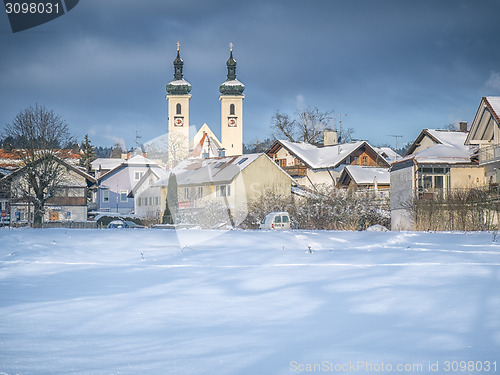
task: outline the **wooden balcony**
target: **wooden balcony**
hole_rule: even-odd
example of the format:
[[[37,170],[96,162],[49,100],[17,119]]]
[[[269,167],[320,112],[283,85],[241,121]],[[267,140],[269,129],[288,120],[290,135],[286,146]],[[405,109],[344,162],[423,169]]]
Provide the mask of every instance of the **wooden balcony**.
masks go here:
[[[307,175],[307,167],[305,166],[295,165],[293,166],[287,166],[283,168],[290,176],[295,177],[302,177]]]

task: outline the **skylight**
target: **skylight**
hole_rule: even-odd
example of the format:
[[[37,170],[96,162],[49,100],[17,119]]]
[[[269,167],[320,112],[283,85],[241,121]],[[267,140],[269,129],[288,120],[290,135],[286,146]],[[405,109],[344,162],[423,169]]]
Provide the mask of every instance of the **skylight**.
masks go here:
[[[247,160],[249,159],[245,157],[246,158],[242,158],[237,164],[237,165],[241,165],[243,163]]]

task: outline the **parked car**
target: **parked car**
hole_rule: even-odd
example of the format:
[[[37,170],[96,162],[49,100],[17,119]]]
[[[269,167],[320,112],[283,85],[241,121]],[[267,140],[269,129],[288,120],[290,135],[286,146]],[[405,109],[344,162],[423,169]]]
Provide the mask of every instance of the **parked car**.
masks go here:
[[[262,221],[260,225],[260,229],[276,230],[280,230],[282,229],[286,230],[291,228],[290,223],[290,218],[288,212],[272,212],[267,215]]]
[[[123,228],[144,228],[144,226],[140,225],[137,224],[131,221],[119,220],[113,220],[108,224],[107,228],[116,228],[114,229]]]

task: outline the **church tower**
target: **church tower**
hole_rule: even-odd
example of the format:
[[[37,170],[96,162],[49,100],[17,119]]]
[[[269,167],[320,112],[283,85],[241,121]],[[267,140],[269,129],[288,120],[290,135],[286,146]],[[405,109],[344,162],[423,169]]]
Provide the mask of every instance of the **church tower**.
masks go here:
[[[241,155],[243,152],[243,123],[242,108],[244,95],[243,94],[245,87],[241,82],[236,79],[236,62],[232,54],[233,47],[231,42],[230,47],[230,56],[226,63],[228,72],[226,81],[220,85],[219,90],[221,94],[219,98],[221,102],[221,142],[226,151],[226,156]]]
[[[189,103],[191,96],[189,93],[191,90],[191,84],[183,79],[183,61],[180,57],[180,43],[177,43],[177,56],[173,62],[174,68],[174,79],[167,84],[166,89],[167,93],[166,98],[168,102],[168,150],[169,164],[173,166],[177,162],[186,158],[189,153]]]

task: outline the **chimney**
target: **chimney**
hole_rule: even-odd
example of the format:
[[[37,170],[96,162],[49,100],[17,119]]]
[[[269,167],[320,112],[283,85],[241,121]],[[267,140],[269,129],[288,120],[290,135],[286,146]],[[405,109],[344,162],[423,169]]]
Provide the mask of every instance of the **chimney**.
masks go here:
[[[324,133],[324,146],[332,146],[337,145],[338,140],[337,137],[337,131],[329,130],[325,130]]]
[[[467,132],[467,122],[460,122],[459,125],[459,130],[462,132]]]

